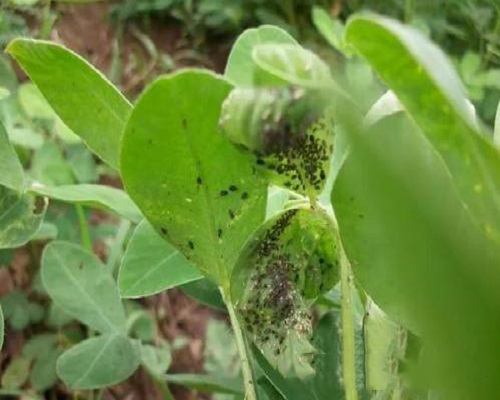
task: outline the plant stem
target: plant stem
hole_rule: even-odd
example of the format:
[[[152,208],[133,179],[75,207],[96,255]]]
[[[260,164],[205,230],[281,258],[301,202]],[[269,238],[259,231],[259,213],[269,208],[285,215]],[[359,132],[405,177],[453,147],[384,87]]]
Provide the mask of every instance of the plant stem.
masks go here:
[[[221,289],[228,311],[232,327],[235,335],[236,343],[240,358],[244,382],[245,392],[245,400],[257,400],[255,385],[253,376],[253,372],[249,357],[248,356],[248,351],[245,339],[235,312],[234,306],[230,298],[228,291]]]
[[[355,341],[354,322],[352,298],[352,277],[350,265],[345,253],[343,247],[339,244],[340,260],[341,290],[341,297],[342,333],[342,353],[343,377],[346,400],[357,400],[355,358]]]
[[[116,268],[118,265],[118,261],[121,256],[123,252],[123,246],[129,230],[131,225],[130,221],[122,219],[115,237],[115,240],[112,246],[108,257],[107,264],[108,268],[112,271],[114,277],[116,275]]]
[[[83,247],[92,253],[92,243],[90,235],[89,228],[85,214],[82,206],[78,204],[75,205],[79,221],[81,241]]]

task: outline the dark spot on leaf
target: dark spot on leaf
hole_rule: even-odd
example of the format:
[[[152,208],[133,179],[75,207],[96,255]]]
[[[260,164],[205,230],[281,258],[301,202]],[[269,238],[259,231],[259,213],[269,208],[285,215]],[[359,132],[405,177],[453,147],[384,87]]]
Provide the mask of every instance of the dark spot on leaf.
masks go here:
[[[227,196],[228,195],[228,191],[224,190],[222,190],[221,192],[220,190],[220,195],[223,196]]]
[[[244,200],[248,198],[248,194],[247,192],[243,192],[241,196],[242,197],[240,198]]]
[[[219,228],[217,232],[217,235],[219,239],[223,236],[222,235],[223,232],[221,228]]]
[[[183,118],[182,121],[182,125],[184,129],[187,129],[187,122],[186,118]]]
[[[167,235],[167,229],[163,227],[161,227],[160,230],[163,235]]]
[[[201,177],[197,177],[197,184],[201,184],[200,185],[202,184],[202,180]]]
[[[194,245],[193,241],[189,240],[188,243],[188,245],[192,251],[194,249]]]
[[[235,218],[235,215],[233,211],[229,209],[228,212],[230,218],[233,219]]]
[[[236,191],[238,190],[237,186],[233,185],[230,185],[229,188],[230,191]]]

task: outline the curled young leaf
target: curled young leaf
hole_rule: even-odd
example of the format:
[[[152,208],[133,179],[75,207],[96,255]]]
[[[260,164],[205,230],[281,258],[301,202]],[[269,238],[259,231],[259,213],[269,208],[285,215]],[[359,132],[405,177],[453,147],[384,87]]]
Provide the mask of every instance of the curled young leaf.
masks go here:
[[[308,308],[313,299],[329,289],[338,281],[338,259],[334,228],[330,218],[321,210],[297,208],[287,210],[263,224],[256,232],[243,249],[233,272],[231,285],[233,297],[245,328],[269,361],[285,376],[292,370],[299,377],[303,378],[315,372],[310,365],[315,351],[309,340],[312,333],[312,323]]]
[[[319,193],[323,187],[328,173],[334,140],[332,111],[326,107],[320,92],[307,92],[301,89],[243,89],[239,88],[233,90],[223,104],[220,122],[221,130],[230,140],[255,154],[255,167],[263,172],[272,183],[305,194]]]

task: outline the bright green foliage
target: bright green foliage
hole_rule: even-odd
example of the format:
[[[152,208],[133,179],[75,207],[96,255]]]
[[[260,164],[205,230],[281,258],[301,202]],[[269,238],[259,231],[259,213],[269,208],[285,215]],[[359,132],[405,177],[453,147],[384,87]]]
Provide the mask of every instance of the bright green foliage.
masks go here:
[[[0,185],[0,249],[5,248],[13,248],[21,246],[30,240],[32,236],[36,233],[43,219],[47,205],[47,201],[42,198],[36,198],[28,194],[21,194]]]
[[[17,39],[9,44],[6,51],[15,58],[42,93],[56,113],[71,130],[83,139],[89,148],[115,169],[118,169],[118,162],[121,136],[131,105],[111,83],[100,73],[82,58],[74,53],[55,43],[25,39]]]
[[[229,55],[225,71],[224,76],[236,86],[242,86],[246,87],[263,84],[268,84],[273,81],[262,73],[255,63],[252,57],[253,49],[260,44],[270,43],[291,44],[298,44],[286,31],[274,26],[263,25],[257,28],[248,29],[240,35],[234,44]]]
[[[206,278],[190,282],[181,286],[181,289],[188,295],[196,300],[201,303],[217,309],[226,311],[226,307],[221,295],[221,293],[217,285],[212,281]]]
[[[338,281],[338,258],[333,226],[329,217],[322,211],[303,209],[291,209],[285,211],[267,222],[255,233],[242,251],[232,275],[231,288],[233,300],[236,304],[245,328],[268,359],[283,374],[288,375],[292,369],[301,379],[314,372],[309,363],[309,356],[316,351],[308,342],[312,329],[311,319],[308,311],[308,301],[315,298],[332,287]]]
[[[264,218],[266,191],[265,184],[256,178],[251,158],[237,150],[217,129],[221,106],[231,87],[228,83],[211,73],[193,70],[188,70],[158,80],[146,90],[137,103],[128,122],[123,140],[121,170],[126,189],[149,221],[161,235],[174,245],[203,272],[220,283],[228,281],[229,273],[245,240]]]
[[[22,166],[12,145],[11,145],[4,127],[0,121],[0,185],[4,186],[10,189],[19,191],[23,190],[24,178]]]
[[[42,259],[42,277],[43,285],[54,302],[70,315],[96,330],[102,333],[124,333],[126,329],[125,315],[116,286],[109,270],[93,255],[76,245],[65,242],[52,242],[45,248]]]
[[[332,79],[329,67],[314,53],[300,46],[292,44],[285,44],[278,46],[271,43],[257,45],[252,52],[252,57],[257,66],[283,82],[311,89],[327,89],[335,84]]]
[[[146,220],[138,225],[129,241],[121,266],[118,281],[121,296],[126,298],[141,297],[147,296],[202,278],[201,273],[177,250],[159,236],[154,229]]]
[[[352,18],[346,29],[346,40],[368,60],[381,77],[394,92],[444,160],[453,178],[462,199],[486,235],[500,243],[500,153],[484,135],[478,134],[474,117],[463,93],[463,87],[455,71],[441,50],[417,32],[392,20],[376,16]]]
[[[79,204],[111,211],[133,222],[137,222],[141,221],[142,217],[141,213],[137,206],[132,201],[126,193],[121,190],[108,186],[92,184],[79,184],[77,185],[64,185],[52,187],[35,185],[30,188],[29,191],[56,200],[66,202]]]
[[[306,93],[302,90],[280,89],[234,89],[224,102],[220,120],[221,130],[233,142],[251,151],[255,156],[255,168],[261,172],[268,182],[281,186],[302,194],[313,195],[321,191],[328,175],[334,140],[332,110],[325,110],[324,101],[317,93]]]
[[[138,367],[140,360],[139,350],[137,346],[126,337],[117,333],[108,333],[108,334],[88,339],[80,343],[64,353],[59,359],[57,363],[57,373],[68,386],[74,389],[94,389],[109,386],[121,382],[130,376]]]
[[[351,153],[340,172],[333,190],[332,199],[346,253],[353,262],[354,274],[362,286],[387,313],[421,336],[430,356],[424,363],[432,383],[445,385],[452,398],[497,397],[500,350],[498,339],[500,320],[498,316],[498,289],[500,255],[493,241],[487,239],[466,210],[442,161],[424,138],[402,114],[384,119],[368,132],[350,132]]]
[[[274,369],[255,347],[253,353],[255,356],[256,360],[266,376],[284,400],[307,399],[332,399],[343,398],[343,389],[340,383],[337,373],[340,364],[339,351],[338,319],[340,317],[338,312],[330,312],[321,318],[317,326],[312,340],[312,344],[317,352],[312,357],[312,364],[315,370],[315,375],[308,380],[304,380],[294,377],[285,378],[275,369]]]

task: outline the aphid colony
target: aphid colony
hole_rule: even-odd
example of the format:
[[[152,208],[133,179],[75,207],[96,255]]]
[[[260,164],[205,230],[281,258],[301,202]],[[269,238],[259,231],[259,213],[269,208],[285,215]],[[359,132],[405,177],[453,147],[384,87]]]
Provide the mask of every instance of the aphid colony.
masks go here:
[[[312,322],[308,309],[313,300],[323,292],[330,289],[337,282],[338,264],[333,227],[329,218],[322,210],[302,209],[289,209],[263,225],[245,247],[236,265],[232,280],[233,296],[236,300],[239,313],[246,329],[271,363],[279,368],[286,375],[292,367],[297,371],[296,362],[309,364],[312,346],[308,347],[299,342],[307,342],[312,334]],[[296,353],[298,347],[305,351]],[[290,354],[293,350],[294,356]]]
[[[298,89],[283,88],[277,89],[243,89],[239,88],[232,91],[223,105],[220,122],[222,132],[235,143],[255,154],[257,167],[266,174],[271,182],[303,194],[321,190],[328,174],[330,157],[333,151],[333,123],[330,111],[322,106],[321,94],[308,92]]]

